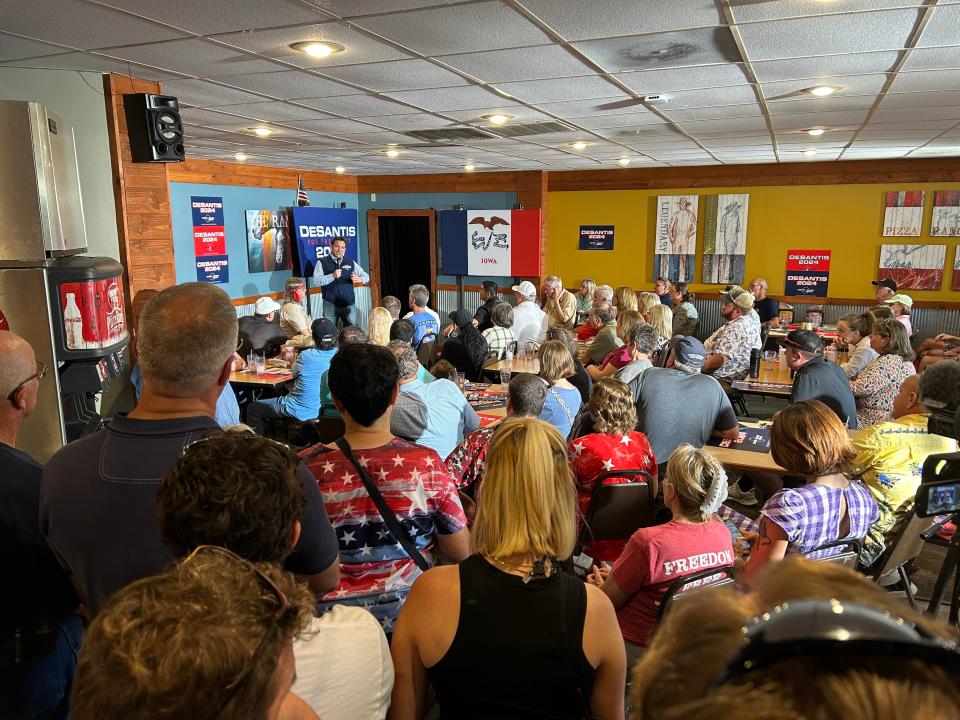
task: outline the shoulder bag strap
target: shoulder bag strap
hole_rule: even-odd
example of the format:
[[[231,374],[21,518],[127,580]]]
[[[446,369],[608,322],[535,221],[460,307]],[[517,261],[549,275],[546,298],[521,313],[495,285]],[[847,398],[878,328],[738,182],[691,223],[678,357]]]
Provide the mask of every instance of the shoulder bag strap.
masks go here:
[[[337,446],[355,468],[368,493],[381,515],[385,523],[390,531],[404,550],[422,571],[426,571],[431,567],[404,529],[396,515],[388,505],[380,492],[366,471],[356,459],[346,439],[342,437],[335,441]]]

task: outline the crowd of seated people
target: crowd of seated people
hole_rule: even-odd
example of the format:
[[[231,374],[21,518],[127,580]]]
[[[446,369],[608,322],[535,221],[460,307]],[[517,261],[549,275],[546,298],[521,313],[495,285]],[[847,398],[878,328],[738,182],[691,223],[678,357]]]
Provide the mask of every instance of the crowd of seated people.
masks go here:
[[[367,329],[317,319],[303,333],[305,284],[292,278],[282,304],[261,297],[250,320],[240,321],[228,297],[213,285],[187,283],[162,291],[143,308],[136,333],[142,391],[136,408],[99,432],[64,446],[42,469],[16,449],[17,429],[36,403],[36,385],[45,376],[28,345],[11,333],[0,331],[0,392],[10,400],[0,411],[0,453],[14,473],[2,480],[18,498],[2,521],[19,529],[6,535],[13,581],[29,588],[9,614],[4,639],[24,637],[25,657],[0,683],[0,702],[21,715],[87,718],[238,716],[261,718],[424,718],[436,702],[442,717],[535,717],[623,719],[626,670],[638,660],[631,695],[635,717],[709,717],[707,699],[738,702],[737,687],[762,704],[766,693],[732,679],[718,688],[695,684],[724,670],[719,654],[689,678],[662,677],[663,686],[692,685],[683,705],[662,701],[652,662],[688,667],[676,624],[695,600],[660,619],[660,606],[673,582],[695,572],[734,566],[742,591],[723,591],[713,642],[723,645],[723,631],[774,606],[776,598],[834,598],[897,611],[929,635],[951,637],[941,625],[916,619],[875,585],[861,598],[831,594],[790,595],[790,581],[809,582],[818,573],[840,586],[863,586],[849,569],[812,570],[792,557],[830,558],[832,541],[862,541],[861,567],[872,569],[909,517],[925,457],[957,448],[955,441],[926,433],[928,408],[959,401],[934,397],[941,387],[960,388],[960,370],[947,334],[923,343],[918,376],[907,329],[912,301],[892,288],[881,309],[841,318],[834,346],[803,328],[785,334],[785,361],[796,373],[794,393],[772,421],[771,456],[785,473],[765,489],[758,520],[737,512],[739,491],[704,444],[740,432],[729,394],[731,381],[744,376],[764,325],[774,325],[765,280],[726,288],[719,297],[725,324],[704,343],[693,337],[699,315],[688,288],[662,280],[646,294],[584,280],[576,294],[551,275],[539,289],[527,280],[512,286],[515,306],[501,300],[496,283],[483,283],[478,310],[455,309],[442,322],[424,285],[410,287],[406,320],[393,297],[370,313]],[[251,349],[294,347],[290,392],[245,404],[246,431],[224,432],[216,410],[237,360],[237,337]],[[603,483],[648,482],[654,520],[612,543],[579,541],[601,474],[640,469],[647,477],[614,476]],[[485,365],[519,348],[535,346],[539,372],[512,373],[504,419],[486,427],[450,374],[495,382]],[[269,438],[272,418],[312,419],[328,410],[343,418],[343,437],[295,452]],[[788,673],[763,671],[800,709],[811,701],[792,691]],[[28,693],[55,677],[60,692]],[[437,344],[430,354],[417,351],[427,337]],[[866,428],[851,439],[845,426]],[[817,671],[843,678],[840,668]]]

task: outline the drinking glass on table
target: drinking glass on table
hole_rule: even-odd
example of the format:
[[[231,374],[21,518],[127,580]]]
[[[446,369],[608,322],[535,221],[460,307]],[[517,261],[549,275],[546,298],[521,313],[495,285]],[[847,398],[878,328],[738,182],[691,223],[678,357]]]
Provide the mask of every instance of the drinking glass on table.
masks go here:
[[[510,368],[502,368],[500,371],[500,378],[501,384],[505,387],[509,385],[511,378],[512,372]]]
[[[506,348],[505,353],[505,359],[508,364],[512,363],[514,355],[514,350],[512,344]]]
[[[767,351],[762,355],[765,361],[765,365],[766,369],[771,371],[775,369],[775,365],[778,360],[778,353],[775,351]]]
[[[453,370],[448,377],[449,380],[459,387],[461,386],[459,373],[455,370]]]
[[[261,375],[265,374],[266,368],[266,360],[264,354],[254,355],[254,368],[257,375]]]

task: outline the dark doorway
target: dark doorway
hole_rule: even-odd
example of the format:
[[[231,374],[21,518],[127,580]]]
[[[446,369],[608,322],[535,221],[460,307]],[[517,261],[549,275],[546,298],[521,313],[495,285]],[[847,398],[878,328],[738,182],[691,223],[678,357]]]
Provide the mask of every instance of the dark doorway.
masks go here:
[[[373,211],[368,219],[370,233],[371,268],[372,284],[376,283],[374,298],[375,303],[385,295],[393,295],[400,299],[402,307],[406,309],[409,287],[414,284],[422,284],[428,287],[432,299],[435,288],[435,250],[433,246],[433,227],[434,215],[432,211]]]

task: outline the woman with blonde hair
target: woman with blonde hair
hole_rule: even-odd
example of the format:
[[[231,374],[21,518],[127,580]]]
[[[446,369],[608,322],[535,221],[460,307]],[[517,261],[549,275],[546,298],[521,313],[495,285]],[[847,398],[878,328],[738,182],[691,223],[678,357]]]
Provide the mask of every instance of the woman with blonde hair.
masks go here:
[[[565,344],[560,341],[550,340],[543,343],[539,349],[540,377],[549,385],[544,406],[539,418],[548,422],[556,427],[565,438],[569,434],[582,402],[580,391],[567,379],[575,374],[574,360]]]
[[[589,314],[594,298],[594,291],[596,287],[595,281],[591,278],[584,278],[581,282],[576,296],[577,304],[577,315],[576,320],[577,324],[581,324]]]
[[[619,286],[614,291],[613,304],[617,309],[617,314],[630,310],[638,310],[638,301],[637,296],[634,290],[628,286]]]
[[[280,317],[280,328],[289,339],[299,335],[310,335],[312,320],[303,307],[302,303],[306,296],[306,286],[303,278],[294,276],[287,279],[285,286],[285,292],[281,302]]]
[[[660,299],[655,293],[643,292],[638,297],[638,309],[645,321],[649,323],[649,315],[651,308],[655,307],[658,305],[662,304]]]
[[[432,684],[442,717],[473,719],[503,717],[622,720],[625,655],[612,606],[603,594],[562,571],[559,563],[571,556],[575,542],[575,493],[562,436],[546,422],[520,418],[504,420],[493,435],[486,457],[486,469],[472,534],[473,555],[459,564],[431,569],[416,580],[399,618],[392,642],[395,682],[389,716],[392,720],[421,720],[428,711],[428,684]]]
[[[632,359],[627,343],[635,326],[644,323],[643,318],[637,310],[628,310],[617,314],[617,327],[616,334],[625,344],[610,351],[599,365],[588,365],[587,370],[594,381],[606,377],[612,377],[620,369],[629,363]]]
[[[370,312],[368,319],[367,338],[370,343],[385,347],[390,343],[390,328],[393,322],[393,318],[389,310],[383,307],[375,307]]]
[[[660,350],[667,346],[673,334],[672,330],[673,322],[673,313],[669,307],[663,304],[659,304],[651,308],[647,317],[647,321],[655,330],[658,336],[657,345],[657,349]]]

